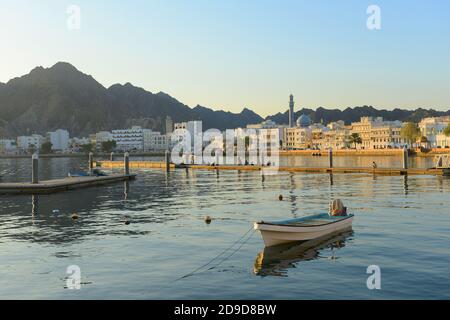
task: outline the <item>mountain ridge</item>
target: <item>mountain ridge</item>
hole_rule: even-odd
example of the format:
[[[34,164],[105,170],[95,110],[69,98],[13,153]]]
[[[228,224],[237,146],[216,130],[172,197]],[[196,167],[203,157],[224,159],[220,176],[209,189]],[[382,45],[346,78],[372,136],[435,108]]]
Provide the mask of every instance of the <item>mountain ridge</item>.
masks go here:
[[[263,118],[249,108],[244,108],[239,114],[198,105],[192,108],[164,92],[153,93],[140,87],[135,86],[129,82],[114,84],[107,88],[100,83],[92,76],[82,72],[68,62],[59,62],[48,68],[40,66],[34,68],[28,74],[14,78],[5,83],[0,83],[0,137],[12,137],[37,133],[41,134],[60,128],[69,130],[71,136],[83,136],[100,131],[131,127],[133,125],[138,125],[165,133],[165,120],[168,115],[176,122],[195,120],[203,120],[203,129],[216,128],[220,130],[245,127],[249,124],[259,123],[264,120],[272,120],[279,124],[288,124],[288,110]],[[347,124],[359,120],[363,116],[381,116],[387,120],[418,121],[422,118],[432,116],[450,115],[450,111],[441,111],[419,108],[415,110],[408,110],[396,108],[390,111],[367,106],[359,106],[342,110],[319,107],[314,110],[309,108],[302,108],[295,113],[297,118],[302,114],[308,114],[313,121],[327,123],[343,119]]]

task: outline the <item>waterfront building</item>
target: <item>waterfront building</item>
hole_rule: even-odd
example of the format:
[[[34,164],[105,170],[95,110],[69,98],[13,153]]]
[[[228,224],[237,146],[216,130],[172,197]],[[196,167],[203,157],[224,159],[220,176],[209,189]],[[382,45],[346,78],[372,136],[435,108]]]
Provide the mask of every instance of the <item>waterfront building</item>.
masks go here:
[[[16,152],[17,150],[17,143],[15,140],[11,139],[0,139],[0,154],[12,154]]]
[[[400,121],[384,121],[382,117],[362,117],[359,122],[353,122],[351,125],[351,133],[356,133],[362,138],[362,143],[356,146],[359,149],[375,149],[398,148],[404,147],[405,143],[400,134],[401,129],[404,124]]]
[[[80,138],[74,137],[70,139],[69,140],[69,146],[68,150],[71,152],[78,152],[81,150],[81,146],[84,145],[91,144],[91,139],[89,138]]]
[[[34,134],[30,136],[21,136],[17,137],[17,148],[21,150],[26,152],[32,149],[36,150],[36,151],[40,149],[42,145],[45,141],[45,139],[42,135]]]
[[[307,128],[297,127],[292,128],[285,128],[284,133],[283,148],[289,150],[293,150],[306,149],[311,148],[312,144],[312,129],[308,127]]]
[[[144,145],[143,141],[144,139],[143,135],[144,132],[141,126],[133,126],[132,128],[128,129],[112,130],[112,140],[116,141],[116,149],[120,151],[126,152],[131,151],[143,151]],[[97,139],[97,145],[99,142]]]
[[[103,142],[112,141],[114,140],[113,134],[111,132],[107,131],[101,131],[90,137],[91,143],[95,145],[96,147],[96,149],[100,150]]]
[[[163,135],[159,132],[156,132],[148,129],[144,129],[143,132],[143,145],[144,151],[148,152],[149,151],[160,151],[167,150],[169,146],[169,142],[168,138],[170,138],[170,135]]]
[[[53,151],[64,151],[68,149],[69,147],[69,142],[70,136],[68,130],[59,129],[53,132],[48,132],[46,135],[46,140],[50,142],[51,142]]]
[[[194,137],[197,136],[202,136],[202,121],[186,121],[188,122],[175,123],[174,126],[174,130],[175,130],[172,135],[172,140],[179,141],[183,141],[181,140],[185,138],[187,132],[189,133],[191,140],[191,145],[193,148],[194,144]],[[201,143],[200,146],[202,145]]]
[[[444,116],[442,117],[434,117],[424,118],[419,124],[419,128],[421,132],[421,135],[427,138],[428,144],[432,147],[438,147],[436,146],[444,147],[449,145],[447,140],[443,132],[446,127],[450,124],[450,116]]]

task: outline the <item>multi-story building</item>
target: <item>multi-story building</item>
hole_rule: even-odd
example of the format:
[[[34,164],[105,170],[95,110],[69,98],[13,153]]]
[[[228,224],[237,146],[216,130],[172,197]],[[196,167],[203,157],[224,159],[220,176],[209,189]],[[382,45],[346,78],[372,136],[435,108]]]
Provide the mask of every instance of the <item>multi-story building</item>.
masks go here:
[[[356,133],[361,137],[362,143],[356,146],[357,148],[364,149],[375,149],[398,148],[403,147],[405,143],[401,137],[400,132],[403,125],[402,121],[384,121],[382,117],[372,118],[374,117],[362,117],[359,122],[353,122],[351,126],[351,133]]]
[[[143,135],[144,130],[139,126],[134,126],[130,129],[112,130],[112,140],[116,141],[116,150],[127,152],[128,151],[142,151],[144,147],[144,133]],[[97,145],[99,142],[97,140]]]
[[[70,136],[68,130],[59,129],[53,132],[48,132],[46,136],[46,140],[50,142],[51,142],[53,151],[64,151],[68,149],[69,147],[69,142]]]
[[[349,137],[351,133],[351,129],[345,125],[343,121],[337,121],[329,124],[325,127],[318,127],[312,130],[312,142],[313,148],[322,150],[331,149],[345,149],[349,147]]]
[[[148,129],[144,129],[143,132],[143,145],[144,151],[160,151],[167,150],[169,146],[169,144],[168,135],[163,135],[159,132],[156,132]]]
[[[443,133],[444,129],[450,124],[450,116],[444,116],[442,117],[436,117],[424,118],[419,124],[419,128],[421,132],[421,135],[426,137],[429,145],[432,147],[438,147],[436,146],[444,147],[449,145],[445,135]]]
[[[11,139],[0,139],[0,154],[8,154],[15,153],[17,150],[17,143],[15,140]]]
[[[283,143],[283,148],[290,150],[301,149],[305,149],[312,148],[313,129],[311,126],[311,119],[306,115],[301,115],[296,122],[296,127],[292,127],[284,128]]]
[[[97,133],[96,132],[95,136],[91,137],[90,138],[92,144],[95,144],[97,150],[100,150],[103,142],[113,141],[114,139],[113,135],[111,132],[107,131],[102,131]]]
[[[28,151],[32,149],[36,150],[36,151],[40,149],[42,145],[45,141],[45,139],[42,135],[34,134],[30,136],[21,136],[17,137],[17,148],[21,150],[22,151]]]
[[[186,139],[186,133],[190,133],[189,134],[191,141],[191,145],[193,148],[194,144],[194,138],[195,136],[200,137],[202,136],[202,121],[187,121],[189,122],[175,123],[174,127],[174,131],[172,135],[172,140],[175,141],[182,141],[185,137]],[[202,142],[198,145],[202,146],[203,142]]]

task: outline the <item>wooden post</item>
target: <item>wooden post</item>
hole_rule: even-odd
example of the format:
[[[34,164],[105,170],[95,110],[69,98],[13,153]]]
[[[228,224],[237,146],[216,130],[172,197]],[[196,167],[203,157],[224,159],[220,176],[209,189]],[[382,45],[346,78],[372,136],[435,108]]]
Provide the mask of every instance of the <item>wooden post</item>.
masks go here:
[[[33,184],[37,184],[39,183],[38,172],[38,161],[39,157],[37,153],[34,153],[32,156],[32,182]]]
[[[165,152],[165,157],[166,171],[169,172],[170,170],[170,152],[171,151],[167,150]]]
[[[110,160],[111,162],[114,161],[114,152],[111,152],[110,156]]]
[[[215,154],[215,165],[218,166],[220,165],[220,162],[219,153],[216,149]]]
[[[89,171],[91,175],[94,167],[93,162],[93,154],[91,151],[89,154]]]
[[[130,174],[129,163],[129,154],[127,151],[124,155],[124,173],[125,175],[129,175]]]
[[[403,150],[403,169],[408,169],[408,150],[409,149],[405,148]]]
[[[331,147],[329,150],[329,168],[333,168],[333,150]]]

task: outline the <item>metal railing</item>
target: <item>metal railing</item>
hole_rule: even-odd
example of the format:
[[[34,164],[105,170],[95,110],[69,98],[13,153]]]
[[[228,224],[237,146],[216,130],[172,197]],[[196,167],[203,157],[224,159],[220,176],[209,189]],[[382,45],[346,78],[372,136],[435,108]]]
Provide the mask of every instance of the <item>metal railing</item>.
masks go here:
[[[435,156],[435,164],[436,168],[440,169],[445,168],[450,168],[450,154],[444,154],[446,155],[441,155]]]

